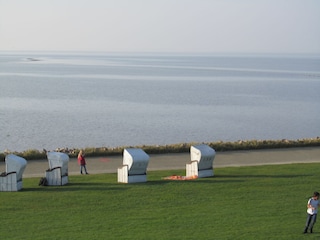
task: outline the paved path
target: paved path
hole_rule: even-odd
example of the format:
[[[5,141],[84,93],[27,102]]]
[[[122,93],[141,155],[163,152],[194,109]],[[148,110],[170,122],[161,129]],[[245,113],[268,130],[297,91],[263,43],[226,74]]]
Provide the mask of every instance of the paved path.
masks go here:
[[[213,165],[214,168],[229,167],[251,166],[258,165],[290,164],[293,163],[305,163],[320,162],[320,147],[310,147],[306,148],[298,148],[276,149],[261,150],[239,151],[217,152]],[[185,169],[186,163],[190,161],[190,153],[183,153],[181,154],[164,154],[150,155],[150,161],[148,167],[148,171],[163,170]],[[122,166],[122,156],[107,156],[103,157],[87,158],[87,169],[90,174],[105,173],[116,173],[118,167]],[[47,160],[29,160],[23,175],[25,177],[39,177],[44,176],[46,168],[48,170],[48,164]],[[76,159],[71,158],[69,164],[69,175],[79,175],[79,167]],[[0,172],[5,172],[5,165],[2,161],[0,164]]]

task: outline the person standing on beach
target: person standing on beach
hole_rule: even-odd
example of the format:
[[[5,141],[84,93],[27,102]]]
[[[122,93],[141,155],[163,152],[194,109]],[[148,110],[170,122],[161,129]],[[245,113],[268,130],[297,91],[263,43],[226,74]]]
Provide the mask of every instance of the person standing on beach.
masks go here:
[[[308,200],[307,207],[307,218],[305,228],[303,233],[307,233],[308,229],[309,227],[310,229],[310,233],[314,232],[313,231],[313,227],[316,222],[318,207],[320,206],[319,201],[319,192],[314,192],[313,196]]]
[[[84,169],[86,174],[88,174],[86,167],[86,162],[84,153],[81,149],[78,155],[78,163],[80,166],[80,173],[83,174],[83,169]]]

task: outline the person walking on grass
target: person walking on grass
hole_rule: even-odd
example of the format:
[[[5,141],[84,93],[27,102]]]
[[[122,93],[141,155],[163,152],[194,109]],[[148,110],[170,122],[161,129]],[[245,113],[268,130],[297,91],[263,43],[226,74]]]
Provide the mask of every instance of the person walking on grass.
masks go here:
[[[84,152],[81,149],[78,155],[78,163],[80,166],[80,173],[83,174],[83,170],[84,168],[85,174],[88,174],[86,167],[86,163],[85,156]]]
[[[308,200],[307,207],[307,218],[305,228],[303,233],[307,233],[308,229],[310,229],[310,233],[314,232],[313,231],[314,224],[316,223],[318,208],[320,206],[319,201],[319,192],[314,192],[313,196]]]

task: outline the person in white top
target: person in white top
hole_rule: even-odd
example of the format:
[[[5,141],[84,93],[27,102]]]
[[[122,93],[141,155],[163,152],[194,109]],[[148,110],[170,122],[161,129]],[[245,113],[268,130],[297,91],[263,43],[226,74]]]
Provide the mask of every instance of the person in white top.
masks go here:
[[[319,192],[314,192],[313,196],[308,200],[307,207],[307,219],[304,231],[303,233],[307,233],[309,227],[311,234],[313,231],[313,227],[316,222],[318,207],[320,206],[319,201]]]

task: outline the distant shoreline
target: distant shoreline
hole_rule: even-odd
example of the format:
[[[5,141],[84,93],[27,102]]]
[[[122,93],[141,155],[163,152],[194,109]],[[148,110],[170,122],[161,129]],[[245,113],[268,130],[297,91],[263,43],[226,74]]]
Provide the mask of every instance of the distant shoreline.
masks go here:
[[[182,143],[166,145],[153,145],[131,146],[127,146],[115,147],[111,148],[105,147],[93,148],[95,147],[85,148],[71,148],[73,149],[65,148],[59,148],[52,150],[48,150],[44,149],[41,151],[34,149],[27,150],[22,152],[17,152],[5,151],[0,154],[0,161],[4,161],[5,156],[10,153],[18,155],[28,160],[45,159],[47,151],[54,151],[67,153],[71,157],[76,157],[80,149],[84,150],[87,157],[108,156],[116,155],[120,155],[123,153],[123,149],[128,148],[141,148],[149,154],[183,153],[186,153],[190,151],[190,147],[193,145],[202,144],[193,142],[194,143]],[[310,147],[320,146],[320,137],[313,138],[292,140],[285,139],[277,140],[241,140],[233,142],[226,142],[220,141],[216,142],[202,143],[208,145],[213,148],[218,152],[244,150],[270,149],[283,148],[287,148]]]

